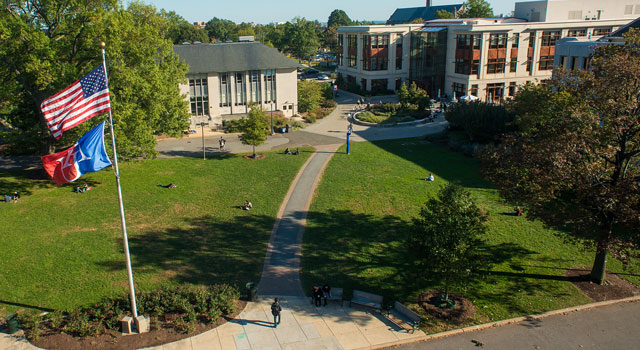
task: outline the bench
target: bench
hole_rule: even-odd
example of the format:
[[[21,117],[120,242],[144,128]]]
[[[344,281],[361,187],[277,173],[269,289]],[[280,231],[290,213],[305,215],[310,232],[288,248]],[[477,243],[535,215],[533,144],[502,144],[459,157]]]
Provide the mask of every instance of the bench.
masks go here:
[[[331,288],[331,295],[327,297],[327,301],[340,301],[342,307],[343,303],[343,288]],[[312,294],[311,299],[311,304],[314,304],[314,297]]]
[[[353,290],[353,296],[349,303],[350,308],[352,303],[355,304],[371,307],[379,310],[380,312],[382,309],[383,298],[382,296],[357,290]]]
[[[400,320],[391,319],[388,312],[386,316],[389,320],[401,328],[405,328],[404,325],[408,325],[413,334],[420,324],[421,319],[420,315],[411,310],[404,305],[397,301],[395,301],[393,309],[389,311],[394,316]]]

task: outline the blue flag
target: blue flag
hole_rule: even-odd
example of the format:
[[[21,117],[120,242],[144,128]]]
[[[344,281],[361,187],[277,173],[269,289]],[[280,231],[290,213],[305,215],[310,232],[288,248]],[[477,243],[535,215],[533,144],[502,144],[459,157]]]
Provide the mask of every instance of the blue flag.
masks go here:
[[[86,173],[91,172],[96,172],[110,165],[111,162],[107,155],[104,143],[104,121],[86,134],[72,147],[64,151],[42,157],[43,167],[47,172],[55,181],[58,186],[70,182],[74,181]]]

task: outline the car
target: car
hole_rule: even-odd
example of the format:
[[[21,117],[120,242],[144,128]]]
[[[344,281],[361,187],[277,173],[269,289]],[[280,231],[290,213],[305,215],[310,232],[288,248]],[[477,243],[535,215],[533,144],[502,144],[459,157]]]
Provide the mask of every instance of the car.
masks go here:
[[[322,75],[319,75],[317,79],[320,80],[328,80],[331,78],[325,74],[320,74]]]

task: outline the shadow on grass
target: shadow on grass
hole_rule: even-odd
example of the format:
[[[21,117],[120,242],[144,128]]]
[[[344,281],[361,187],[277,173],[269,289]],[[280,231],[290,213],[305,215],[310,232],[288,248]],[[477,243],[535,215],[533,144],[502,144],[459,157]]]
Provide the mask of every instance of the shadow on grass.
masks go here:
[[[258,283],[266,250],[274,219],[268,216],[254,214],[227,219],[223,219],[210,215],[194,218],[188,218],[166,230],[145,232],[129,237],[129,243],[133,268],[139,271],[154,271],[162,279],[167,279],[173,282],[185,282],[199,284],[227,283],[242,287],[246,283],[250,281]],[[100,265],[112,270],[122,270],[126,267],[122,261],[103,261]],[[118,238],[118,244],[122,247],[122,239]]]
[[[353,289],[384,295],[388,301],[395,300],[405,301],[414,298],[420,290],[441,287],[438,276],[432,273],[416,270],[405,243],[406,238],[411,229],[411,222],[389,215],[382,217],[356,213],[346,210],[331,210],[325,213],[313,212],[308,213],[308,225],[303,237],[302,281],[304,290],[309,294],[312,285],[328,283],[332,286],[345,288],[345,295],[349,297]],[[503,279],[518,280],[536,277],[546,279],[550,276],[522,276],[518,274],[502,275],[488,271],[479,271],[470,277],[464,287],[470,291],[467,296],[480,295],[484,298],[500,304],[519,297],[518,290],[523,288],[501,288],[499,293],[491,293],[493,283],[509,283]],[[488,267],[510,261],[522,259],[529,255],[537,253],[513,243],[504,243],[495,245],[483,244],[476,247],[484,266]],[[531,290],[538,288],[531,285]]]
[[[52,188],[56,187],[55,183],[43,169],[30,169],[26,170],[12,170],[0,172],[0,195],[10,194],[16,191],[20,193],[23,196],[32,194],[34,190]],[[76,187],[86,183],[88,186],[93,187],[100,184],[100,182],[91,180],[83,180],[63,185],[62,187],[67,187],[71,191]]]
[[[55,310],[53,309],[39,306],[31,305],[4,300],[0,299],[0,305],[6,305],[19,307],[24,308],[39,310],[49,312],[54,312]]]

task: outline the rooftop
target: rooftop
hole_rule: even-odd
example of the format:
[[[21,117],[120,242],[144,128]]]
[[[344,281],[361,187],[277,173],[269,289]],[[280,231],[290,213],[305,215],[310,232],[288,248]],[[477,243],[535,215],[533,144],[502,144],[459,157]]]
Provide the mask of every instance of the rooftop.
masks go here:
[[[424,7],[402,8],[397,8],[391,16],[387,22],[387,24],[392,24],[407,23],[411,22],[416,19],[429,20],[436,19],[435,15],[437,11],[442,10],[450,12],[454,12],[458,10],[462,7],[462,4],[454,4],[450,5],[445,5]]]
[[[254,70],[274,69],[285,68],[295,68],[299,66],[298,62],[288,58],[273,48],[268,47],[258,42],[243,42],[239,43],[201,44],[179,45],[174,45],[174,51],[180,58],[184,62],[189,65],[189,74],[193,74],[215,72],[230,72]]]

